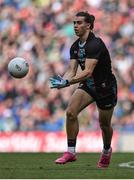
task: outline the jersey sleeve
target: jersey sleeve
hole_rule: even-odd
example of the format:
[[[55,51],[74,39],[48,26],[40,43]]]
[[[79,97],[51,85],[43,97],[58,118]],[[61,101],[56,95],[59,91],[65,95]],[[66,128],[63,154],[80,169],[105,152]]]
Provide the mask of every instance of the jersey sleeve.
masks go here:
[[[76,44],[73,44],[70,49],[70,59],[77,59],[77,52],[78,54]]]
[[[86,51],[86,58],[94,59],[99,60],[100,58],[101,53],[103,50],[103,44],[101,40],[99,38],[98,40],[88,45],[87,44]]]

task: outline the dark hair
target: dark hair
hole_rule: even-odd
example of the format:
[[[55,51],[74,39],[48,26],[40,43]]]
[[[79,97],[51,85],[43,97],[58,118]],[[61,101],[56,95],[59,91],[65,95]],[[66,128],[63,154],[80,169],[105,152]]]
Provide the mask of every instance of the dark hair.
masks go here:
[[[75,15],[78,16],[83,16],[85,18],[85,22],[92,24],[90,26],[91,31],[94,27],[95,16],[91,14],[90,14],[87,12],[82,11],[80,12],[79,12]]]

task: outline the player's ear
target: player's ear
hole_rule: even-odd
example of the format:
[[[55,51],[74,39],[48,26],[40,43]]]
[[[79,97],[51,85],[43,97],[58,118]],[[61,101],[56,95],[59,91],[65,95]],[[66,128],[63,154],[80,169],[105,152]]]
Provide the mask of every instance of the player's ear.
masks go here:
[[[90,23],[87,23],[87,28],[89,31],[91,24]]]

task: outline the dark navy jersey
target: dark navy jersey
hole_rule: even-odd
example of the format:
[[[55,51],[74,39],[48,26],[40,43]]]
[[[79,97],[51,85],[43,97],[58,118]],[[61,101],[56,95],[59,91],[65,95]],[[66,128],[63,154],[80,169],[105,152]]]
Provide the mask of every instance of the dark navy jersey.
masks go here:
[[[76,59],[82,70],[86,69],[85,68],[85,60],[88,59],[95,59],[98,61],[91,77],[84,82],[91,84],[93,83],[97,86],[99,86],[103,84],[104,83],[109,83],[115,80],[115,78],[113,74],[112,75],[111,65],[111,61],[110,56],[108,50],[105,45],[101,38],[96,37],[92,32],[90,32],[88,38],[85,43],[80,43],[80,39],[77,39],[73,44],[70,49],[70,59]]]

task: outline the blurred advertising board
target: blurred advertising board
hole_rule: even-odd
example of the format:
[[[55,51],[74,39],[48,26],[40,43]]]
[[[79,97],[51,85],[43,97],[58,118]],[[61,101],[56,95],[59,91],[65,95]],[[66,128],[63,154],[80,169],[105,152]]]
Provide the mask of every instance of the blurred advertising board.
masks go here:
[[[0,135],[0,152],[62,152],[66,150],[66,143],[67,141],[65,132],[46,132],[38,131],[40,132],[33,131],[31,132],[1,132]],[[97,152],[101,151],[102,147],[102,139],[101,132],[97,131],[95,132],[80,132],[78,137],[77,144],[77,152]],[[113,151],[116,151],[118,146],[118,133],[114,132],[112,143]]]

